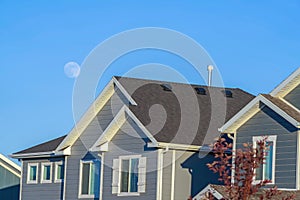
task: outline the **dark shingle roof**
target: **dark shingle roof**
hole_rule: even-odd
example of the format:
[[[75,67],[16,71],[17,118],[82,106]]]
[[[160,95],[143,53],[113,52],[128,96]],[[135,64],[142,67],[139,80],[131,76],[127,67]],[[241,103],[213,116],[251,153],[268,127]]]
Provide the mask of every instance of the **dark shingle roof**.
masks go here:
[[[137,103],[137,106],[130,105],[131,110],[143,124],[154,136],[157,141],[162,142],[182,144],[202,145],[206,141],[212,141],[217,136],[219,128],[249,102],[254,98],[254,96],[242,90],[235,88],[225,88],[232,92],[232,98],[226,98],[224,94],[224,89],[219,87],[210,87],[198,85],[194,85],[179,83],[158,81],[132,78],[116,77],[121,84]],[[206,89],[206,95],[200,95],[196,93],[195,88],[200,87]],[[172,92],[164,90],[160,84],[169,84],[172,88]],[[209,136],[206,137],[207,132]]]
[[[32,147],[15,153],[13,154],[24,154],[28,153],[45,152],[54,151],[63,140],[66,136],[66,135],[60,137],[46,142]]]
[[[278,107],[283,111],[293,118],[299,122],[300,122],[300,113],[292,107],[280,99],[272,96],[268,94],[260,94],[266,98]]]
[[[219,133],[217,129],[238,112],[245,105],[255,97],[241,89],[225,88],[233,93],[233,98],[225,98],[223,93],[224,88],[202,86],[196,85],[140,79],[116,77],[121,84],[137,103],[137,106],[129,105],[129,108],[154,136],[157,141],[170,143],[185,144],[202,145],[207,132]],[[55,139],[13,154],[19,154],[54,151],[66,136],[63,136]],[[211,102],[211,97],[215,97],[216,101],[214,107],[217,114],[212,119]],[[207,95],[198,95],[193,88],[200,87],[205,88]],[[159,84],[166,83],[172,87],[172,92],[165,91]],[[224,111],[223,115],[222,117],[222,111]],[[210,122],[212,122],[210,127]]]

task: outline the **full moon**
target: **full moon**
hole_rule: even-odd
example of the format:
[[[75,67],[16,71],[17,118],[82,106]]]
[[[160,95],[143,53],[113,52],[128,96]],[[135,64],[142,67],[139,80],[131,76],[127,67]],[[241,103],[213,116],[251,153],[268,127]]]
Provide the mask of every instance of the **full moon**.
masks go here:
[[[67,77],[71,78],[75,78],[79,76],[80,72],[80,66],[75,62],[69,62],[67,63],[66,63],[64,67],[64,71]]]

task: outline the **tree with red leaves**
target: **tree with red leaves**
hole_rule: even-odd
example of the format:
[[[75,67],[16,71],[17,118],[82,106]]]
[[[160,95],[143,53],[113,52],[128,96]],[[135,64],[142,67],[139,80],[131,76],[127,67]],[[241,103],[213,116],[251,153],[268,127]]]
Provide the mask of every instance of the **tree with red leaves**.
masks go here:
[[[268,148],[266,144],[267,138],[266,136],[263,140],[257,142],[256,148],[254,148],[252,144],[243,144],[243,148],[232,152],[232,154],[227,153],[232,150],[232,144],[227,142],[224,138],[219,138],[213,146],[213,151],[215,155],[215,162],[206,165],[214,172],[219,174],[219,181],[221,181],[226,189],[226,193],[227,199],[234,200],[248,200],[255,196],[257,200],[258,199],[270,199],[281,194],[281,191],[277,190],[276,186],[272,188],[266,189],[261,188],[271,182],[270,180],[263,180],[255,182],[256,170],[263,166],[265,160]],[[283,200],[291,200],[295,198],[295,195],[280,198]],[[230,175],[233,174],[233,177]]]

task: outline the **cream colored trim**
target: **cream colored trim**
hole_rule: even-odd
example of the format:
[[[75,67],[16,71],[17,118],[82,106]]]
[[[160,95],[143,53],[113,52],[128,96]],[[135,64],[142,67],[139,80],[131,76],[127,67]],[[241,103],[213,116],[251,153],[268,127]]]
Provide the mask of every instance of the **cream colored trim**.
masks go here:
[[[176,167],[175,169],[176,159],[176,152],[174,149],[172,152],[172,169],[171,184],[171,200],[174,200],[175,196],[175,171]]]
[[[220,132],[225,133],[232,133],[234,132],[254,115],[260,110],[259,107],[259,102],[261,102],[269,107],[278,114],[288,121],[293,125],[296,127],[299,127],[300,123],[278,107],[270,101],[261,95],[259,95],[255,98],[249,103],[233,117],[219,129]]]
[[[202,147],[201,146],[193,145],[179,144],[171,143],[157,142],[157,144],[156,144],[149,142],[147,145],[147,147],[152,148],[166,148],[180,150],[198,151],[200,151],[198,150]]]
[[[296,69],[291,75],[279,84],[275,89],[270,92],[270,95],[277,97],[283,97],[285,96],[296,87],[299,85],[300,81],[300,68]]]
[[[66,200],[66,188],[67,180],[66,182],[67,178],[67,168],[68,162],[68,158],[66,155],[64,162],[64,177],[63,182],[64,186],[63,184],[63,191],[64,189],[63,194],[63,200]]]
[[[54,151],[50,151],[48,152],[44,152],[30,153],[18,154],[14,154],[10,155],[10,157],[19,159],[20,157],[20,159],[27,158],[45,157],[55,157],[55,153]],[[60,156],[59,154],[58,156]]]
[[[288,121],[293,125],[296,127],[299,127],[300,123],[285,112],[266,98],[262,96],[261,96],[262,98],[262,102],[265,104],[284,118]]]
[[[131,105],[137,105],[137,104],[124,88],[117,80],[114,76],[112,79],[106,86],[100,94],[84,114],[79,121],[73,128],[67,136],[57,148],[56,151],[59,151],[69,146],[72,146],[77,139],[82,133],[90,123],[97,114],[104,106],[114,93],[115,91],[115,86],[120,90],[129,101]]]
[[[232,133],[248,120],[259,111],[259,105],[258,105],[260,97],[258,96],[251,101],[235,115],[219,129],[220,132],[225,133]]]
[[[236,148],[236,140],[237,136],[235,132],[234,135],[234,136],[232,140],[233,140],[232,155],[232,166],[231,179],[231,183],[234,184],[234,180],[235,168],[235,164]]]
[[[100,196],[99,199],[102,200],[103,200],[103,187],[104,183],[103,185],[104,176],[103,178],[104,174],[104,154],[106,153],[102,152],[100,158],[101,156],[101,161],[100,168],[101,166],[100,173],[100,193],[99,191]]]
[[[212,194],[216,199],[220,200],[224,198],[221,193],[220,193],[212,187],[210,186],[212,185],[207,185],[204,189],[199,192],[193,199],[194,200],[196,200],[204,198],[208,192]]]
[[[112,79],[115,84],[118,88],[130,102],[132,105],[137,105],[137,104],[127,91],[125,89],[115,77],[112,78]]]
[[[296,164],[297,162],[296,171],[296,189],[299,190],[300,190],[300,130],[298,130],[297,133],[297,153]]]
[[[107,148],[101,150],[108,150],[108,143],[113,137],[125,122],[126,120],[125,111],[125,107],[124,105],[121,109],[110,123],[108,126],[98,139],[90,149],[90,151],[99,151],[101,146],[102,145],[106,144]]]
[[[162,160],[163,152],[162,154],[163,150],[162,149],[158,149],[157,154],[158,152],[157,157],[157,187],[156,200],[162,200],[162,190],[161,192],[162,188],[162,164],[163,164]]]
[[[90,151],[93,151],[108,150],[108,147],[109,143],[114,136],[121,127],[126,121],[126,114],[136,123],[150,140],[153,144],[157,144],[157,142],[150,132],[146,129],[143,125],[135,116],[125,104],[120,110],[113,120],[109,125],[104,132],[94,144],[90,149]]]
[[[6,157],[4,155],[0,154],[0,165],[15,175],[20,178],[21,176],[21,171],[22,171],[20,166],[16,164],[12,161]]]
[[[24,165],[23,164],[23,160],[21,160],[21,167],[22,171],[21,169],[20,183],[19,198],[19,200],[22,200],[22,194],[23,180],[23,169]]]

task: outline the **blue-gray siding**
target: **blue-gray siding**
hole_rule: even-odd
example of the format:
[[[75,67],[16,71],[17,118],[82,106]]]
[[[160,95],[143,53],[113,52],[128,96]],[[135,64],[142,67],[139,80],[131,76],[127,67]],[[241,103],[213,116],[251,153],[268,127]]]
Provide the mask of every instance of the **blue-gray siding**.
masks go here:
[[[296,188],[296,171],[297,149],[297,129],[284,119],[272,110],[265,105],[261,110],[237,130],[237,138],[236,142],[237,144],[237,148],[242,148],[242,143],[252,143],[252,137],[254,136],[277,135],[276,151],[275,172],[275,184],[280,188]]]
[[[0,165],[0,199],[18,200],[19,198],[20,180],[21,179],[10,171]]]
[[[109,151],[104,153],[104,166],[103,189],[103,199],[106,200],[120,199],[125,200],[139,199],[148,200],[152,200],[156,199],[157,173],[157,151],[152,149],[147,149],[147,143],[149,140],[144,134],[142,130],[130,119],[125,123],[117,133],[109,144]],[[112,167],[113,159],[116,159],[123,155],[142,155],[143,157],[147,157],[147,163],[146,188],[146,192],[139,195],[141,196],[127,196],[119,197],[115,194],[112,194]]]
[[[88,126],[74,144],[71,149],[71,156],[68,156],[67,161],[66,186],[66,198],[71,200],[78,199],[79,191],[79,185],[80,165],[80,161],[83,160],[95,158],[100,160],[97,154],[90,155],[88,151],[101,135],[106,128],[124,104],[128,104],[128,102],[124,95],[123,96],[118,90],[105,105]]]
[[[64,158],[50,158],[52,159],[47,159],[27,160],[23,160],[22,183],[22,200],[33,200],[37,199],[50,200],[62,200],[63,198],[63,183],[55,183],[54,180],[55,170],[54,163],[60,161],[64,161]],[[50,183],[41,183],[41,163],[43,163],[44,162],[51,162],[52,164],[52,182]],[[38,173],[37,180],[38,180],[37,184],[27,184],[27,180],[28,164],[31,163],[38,163]]]
[[[300,109],[300,85],[299,85],[288,94],[283,98],[292,104],[299,109]]]

